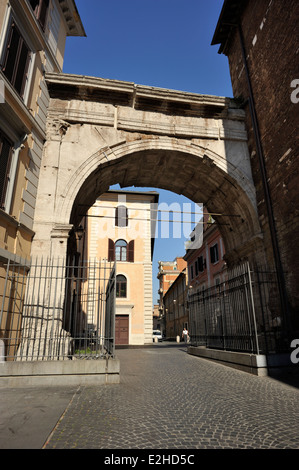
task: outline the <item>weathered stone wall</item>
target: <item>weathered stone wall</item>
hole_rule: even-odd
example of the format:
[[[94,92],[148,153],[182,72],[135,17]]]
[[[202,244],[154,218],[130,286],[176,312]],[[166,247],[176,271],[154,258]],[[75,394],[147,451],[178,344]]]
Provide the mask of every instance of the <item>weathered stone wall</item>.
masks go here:
[[[281,259],[286,279],[286,285],[295,320],[299,324],[299,213],[299,197],[298,184],[299,180],[298,137],[299,103],[294,102],[294,88],[291,84],[293,80],[299,79],[298,64],[298,27],[299,5],[297,0],[271,0],[249,0],[241,18],[241,22],[248,64],[266,167],[269,188],[272,204]],[[245,101],[246,123],[253,178],[256,189],[259,218],[269,259],[273,256],[265,198],[248,102],[248,88],[238,31],[235,28],[227,50],[229,61],[234,97]]]
[[[186,196],[195,202],[204,202],[211,213],[225,214],[214,218],[220,223],[226,245],[226,251],[231,260],[247,257],[257,245],[261,248],[262,242],[257,215],[255,192],[251,172],[244,121],[244,114],[231,99],[142,87],[128,83],[77,76],[47,74],[47,81],[51,98],[48,115],[47,140],[44,150],[34,228],[36,233],[33,244],[34,253],[47,251],[56,256],[65,250],[65,240],[58,237],[64,229],[66,238],[73,224],[79,224],[82,207],[93,204],[96,198],[114,184],[118,183],[123,187],[138,186],[163,188]]]

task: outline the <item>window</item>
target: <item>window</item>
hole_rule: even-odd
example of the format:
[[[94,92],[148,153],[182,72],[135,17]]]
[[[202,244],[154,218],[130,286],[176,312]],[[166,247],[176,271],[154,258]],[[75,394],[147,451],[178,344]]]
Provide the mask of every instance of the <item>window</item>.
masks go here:
[[[128,243],[124,240],[119,240],[114,243],[114,241],[110,239],[108,241],[108,261],[121,261],[134,262],[134,240],[133,240]]]
[[[20,95],[23,98],[31,54],[29,49],[19,31],[14,21],[13,21],[10,27],[7,44],[4,56],[2,70],[5,76]]]
[[[198,260],[196,260],[195,263],[195,276],[197,276],[199,271],[198,268]]]
[[[127,261],[127,242],[124,240],[118,240],[115,244],[115,260],[118,261]]]
[[[49,0],[29,0],[31,6],[33,10],[34,14],[41,26],[44,31],[45,29],[46,22],[48,7],[49,9]]]
[[[204,261],[203,256],[199,256],[201,257],[198,257],[197,262],[198,266],[198,270],[199,272],[203,272],[204,270]]]
[[[115,211],[115,226],[121,227],[125,227],[128,226],[128,209],[124,206],[118,206]]]
[[[211,247],[210,248],[211,263],[215,263],[219,261],[218,246],[217,242],[216,244]]]
[[[5,209],[5,202],[7,189],[9,181],[11,162],[13,148],[12,150],[12,144],[0,131],[0,205],[1,209]]]
[[[116,297],[119,298],[126,298],[127,296],[127,280],[125,276],[123,275],[117,275],[116,278]]]

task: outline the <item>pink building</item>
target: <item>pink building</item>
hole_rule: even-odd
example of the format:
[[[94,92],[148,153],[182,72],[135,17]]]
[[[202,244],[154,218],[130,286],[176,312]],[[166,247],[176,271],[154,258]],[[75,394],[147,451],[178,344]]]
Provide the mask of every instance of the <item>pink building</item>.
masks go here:
[[[201,247],[197,249],[188,249],[188,245],[186,248],[186,253],[183,259],[187,262],[188,270],[189,286],[196,290],[203,290],[218,284],[220,284],[225,281],[226,264],[223,258],[225,254],[225,247],[221,235],[217,226],[212,217],[205,211],[203,219],[204,226],[203,229],[203,242]]]

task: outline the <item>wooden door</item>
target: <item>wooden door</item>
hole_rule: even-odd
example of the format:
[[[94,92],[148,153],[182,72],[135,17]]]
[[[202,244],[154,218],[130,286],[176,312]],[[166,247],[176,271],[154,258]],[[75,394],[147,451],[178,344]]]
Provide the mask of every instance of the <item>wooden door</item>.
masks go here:
[[[129,344],[129,316],[127,315],[116,315],[115,320],[115,344],[118,345],[125,345]]]

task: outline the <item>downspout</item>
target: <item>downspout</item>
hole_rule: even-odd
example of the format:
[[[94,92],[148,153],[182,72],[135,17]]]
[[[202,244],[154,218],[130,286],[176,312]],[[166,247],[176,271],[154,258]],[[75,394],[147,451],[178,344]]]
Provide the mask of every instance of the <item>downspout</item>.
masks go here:
[[[291,330],[290,327],[289,308],[284,275],[281,260],[279,247],[278,243],[274,216],[271,197],[268,182],[263,150],[256,111],[248,65],[242,28],[240,23],[238,23],[238,29],[244,65],[249,93],[249,105],[256,146],[259,162],[267,211],[270,231],[273,251],[278,280],[278,285],[282,312],[285,312],[285,319],[286,323],[285,328],[286,336],[290,341],[290,334]]]

